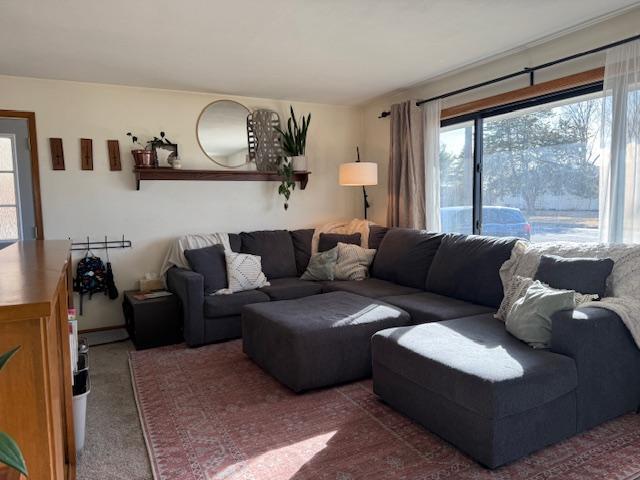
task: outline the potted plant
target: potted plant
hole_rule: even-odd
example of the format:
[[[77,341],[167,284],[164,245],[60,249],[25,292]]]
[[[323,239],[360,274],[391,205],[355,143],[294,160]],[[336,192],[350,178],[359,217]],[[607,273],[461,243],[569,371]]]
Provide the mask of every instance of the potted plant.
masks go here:
[[[135,162],[135,166],[139,168],[150,168],[155,166],[153,151],[149,149],[147,149],[139,142],[138,137],[131,132],[128,132],[126,135],[130,137],[134,146],[138,145],[143,148],[132,149],[131,152]]]
[[[27,476],[28,474],[24,459],[20,449],[16,443],[7,433],[0,431],[0,480],[18,480],[22,475]],[[3,367],[20,348],[20,345],[0,356],[0,371]]]
[[[294,172],[292,161],[290,158],[282,157],[278,170],[278,172],[282,179],[278,189],[278,193],[283,196],[285,200],[284,205],[284,209],[288,211],[288,203],[292,192],[295,188],[295,182],[293,176],[293,170]]]
[[[177,155],[177,145],[173,144],[166,136],[165,132],[161,131],[159,137],[154,136],[152,139],[146,142],[146,147],[139,141],[139,137],[130,132],[125,135],[131,137],[132,143],[144,148],[131,150],[136,166],[146,168],[158,166],[158,161],[156,149],[165,146],[170,146],[170,152],[167,152],[168,162],[171,166],[173,160]]]
[[[275,127],[280,135],[280,141],[285,154],[290,157],[290,162],[293,171],[307,171],[307,160],[305,155],[306,145],[307,133],[311,117],[309,113],[306,118],[303,115],[299,123],[296,119],[295,114],[292,106],[290,106],[291,117],[287,120],[287,127],[286,131],[278,127]]]

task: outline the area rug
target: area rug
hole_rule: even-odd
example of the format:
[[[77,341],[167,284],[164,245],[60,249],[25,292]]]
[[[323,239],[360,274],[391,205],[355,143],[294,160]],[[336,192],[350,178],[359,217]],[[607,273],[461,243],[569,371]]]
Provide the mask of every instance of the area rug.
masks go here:
[[[155,478],[159,480],[193,480],[228,479],[232,480],[377,479],[435,480],[450,479],[545,479],[581,480],[588,479],[628,480],[640,477],[640,415],[630,414],[494,471],[485,469],[447,443],[385,405],[372,393],[370,380],[298,395],[294,394],[263,371],[244,355],[239,340],[195,349],[175,346],[130,353],[130,363],[137,404]]]

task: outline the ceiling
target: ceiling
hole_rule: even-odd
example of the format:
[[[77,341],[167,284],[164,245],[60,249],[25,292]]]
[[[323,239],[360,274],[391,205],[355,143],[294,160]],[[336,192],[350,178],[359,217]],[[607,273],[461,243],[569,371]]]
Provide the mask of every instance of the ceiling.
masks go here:
[[[562,31],[638,3],[630,0],[381,0],[61,0],[0,0],[0,74],[84,81],[341,104],[357,104],[390,91],[400,89]]]

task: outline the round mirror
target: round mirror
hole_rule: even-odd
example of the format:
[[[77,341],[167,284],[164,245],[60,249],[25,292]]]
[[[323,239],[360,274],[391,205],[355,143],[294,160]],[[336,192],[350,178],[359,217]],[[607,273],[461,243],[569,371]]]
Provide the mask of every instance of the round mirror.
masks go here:
[[[197,139],[202,150],[212,161],[224,167],[231,168],[240,167],[248,162],[247,117],[250,112],[246,107],[237,102],[229,100],[221,100],[212,103],[205,107],[198,119],[197,126]]]

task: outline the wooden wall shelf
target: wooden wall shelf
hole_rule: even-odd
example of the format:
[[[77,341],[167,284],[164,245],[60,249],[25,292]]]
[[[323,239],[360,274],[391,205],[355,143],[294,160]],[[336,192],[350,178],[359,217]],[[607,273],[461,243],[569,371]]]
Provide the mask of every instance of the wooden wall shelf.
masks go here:
[[[174,181],[179,180],[202,181],[281,181],[282,177],[277,172],[264,172],[241,170],[201,170],[173,169],[169,167],[158,167],[154,168],[135,168],[134,172],[136,179],[136,190],[140,190],[140,182],[144,180],[170,180]],[[300,183],[300,189],[304,190],[307,185],[309,176],[311,172],[294,172],[294,180]]]

